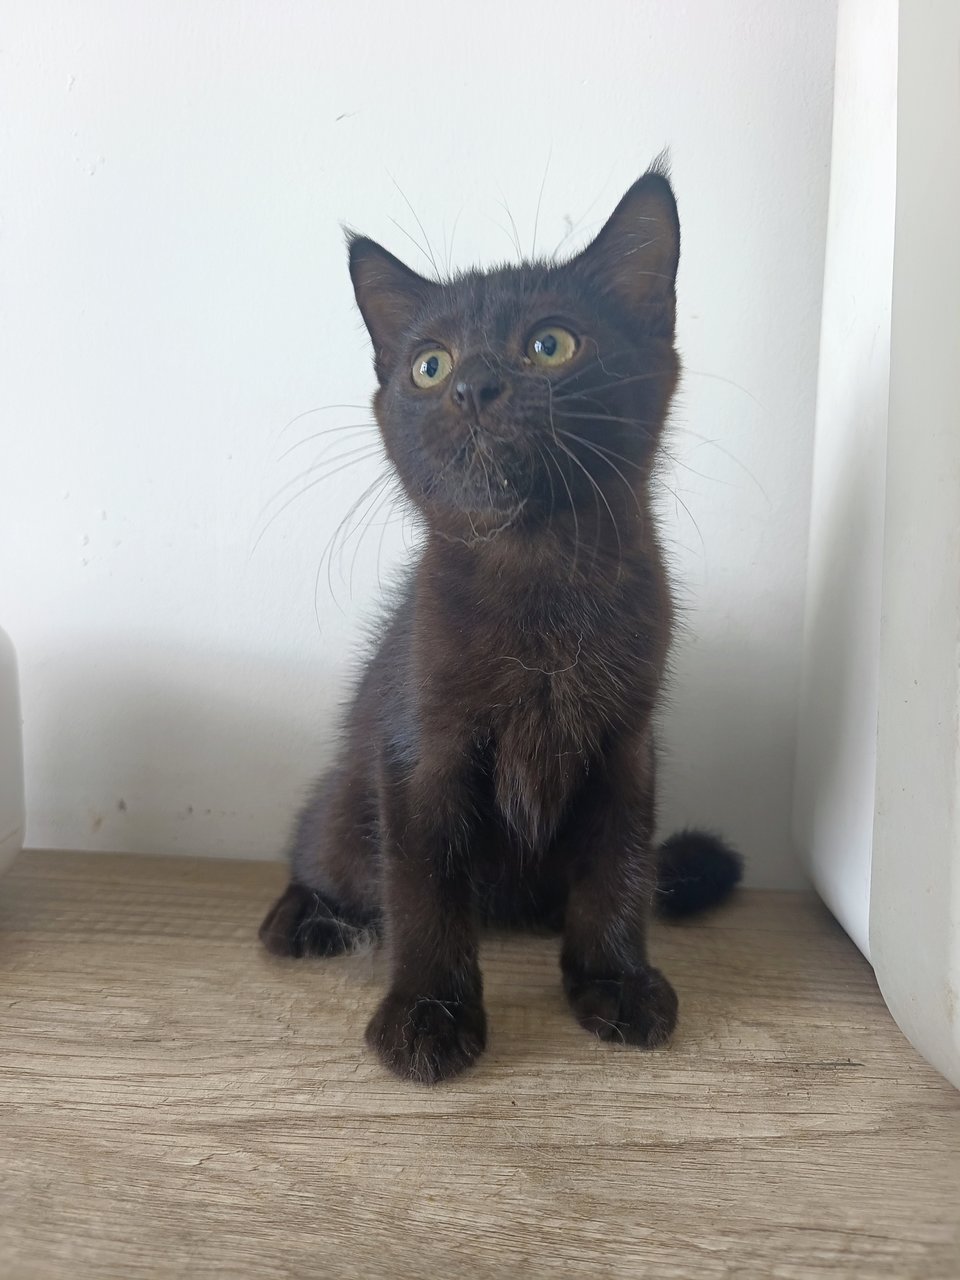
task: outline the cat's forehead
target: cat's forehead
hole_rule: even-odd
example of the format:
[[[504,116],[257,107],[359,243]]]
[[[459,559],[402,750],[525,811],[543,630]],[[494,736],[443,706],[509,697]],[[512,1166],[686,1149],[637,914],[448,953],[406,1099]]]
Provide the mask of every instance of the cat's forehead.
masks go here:
[[[485,271],[476,270],[463,273],[444,281],[421,318],[421,323],[445,330],[432,335],[458,337],[480,332],[489,341],[506,341],[516,329],[546,317],[568,312],[582,302],[572,282],[561,268],[545,265],[504,266]]]

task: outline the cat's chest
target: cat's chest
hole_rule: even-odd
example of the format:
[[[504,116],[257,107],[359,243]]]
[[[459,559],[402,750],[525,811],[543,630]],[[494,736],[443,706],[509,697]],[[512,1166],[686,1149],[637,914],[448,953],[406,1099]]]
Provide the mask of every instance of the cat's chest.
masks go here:
[[[500,737],[509,734],[557,745],[570,741],[586,745],[595,738],[598,723],[603,720],[614,685],[604,688],[600,672],[610,670],[610,658],[602,652],[598,637],[583,628],[548,637],[515,635],[487,656],[491,719]]]
[[[532,848],[544,847],[555,834],[591,767],[596,765],[611,726],[624,715],[625,682],[622,666],[602,637],[585,627],[550,635],[513,636],[511,650],[489,654],[490,678],[489,726],[493,752],[494,787],[497,806],[510,827]]]
[[[438,723],[468,726],[490,775],[495,805],[506,824],[527,847],[544,850],[560,830],[590,772],[602,766],[604,752],[618,732],[636,729],[655,703],[662,673],[667,622],[646,579],[640,573],[617,589],[607,582],[605,591],[550,581],[526,581],[523,593],[518,588],[463,598],[461,609],[444,611],[453,624],[440,643],[428,644],[425,632],[421,672]]]

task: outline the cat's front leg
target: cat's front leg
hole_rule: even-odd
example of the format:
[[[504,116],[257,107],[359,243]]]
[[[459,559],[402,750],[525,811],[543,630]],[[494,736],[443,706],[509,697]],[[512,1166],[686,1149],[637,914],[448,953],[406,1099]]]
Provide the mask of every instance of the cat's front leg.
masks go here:
[[[394,1074],[422,1083],[434,1083],[455,1075],[473,1063],[485,1047],[486,1029],[469,863],[473,816],[469,799],[467,766],[454,751],[446,761],[421,762],[409,773],[387,762],[382,772],[382,814],[385,920],[391,967],[390,988],[367,1027],[367,1041]]]
[[[668,1041],[677,1021],[678,1000],[672,987],[662,973],[648,964],[647,928],[656,882],[656,862],[652,840],[654,816],[654,771],[652,743],[645,739],[619,742],[592,776],[576,807],[566,839],[571,879],[561,961],[565,991],[579,1024],[600,1038],[652,1049]]]

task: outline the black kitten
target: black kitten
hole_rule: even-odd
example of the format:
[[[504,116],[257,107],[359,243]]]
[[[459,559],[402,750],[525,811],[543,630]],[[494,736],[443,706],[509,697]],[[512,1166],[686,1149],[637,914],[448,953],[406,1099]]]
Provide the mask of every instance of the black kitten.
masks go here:
[[[718,902],[740,879],[740,859],[714,837],[690,832],[653,845],[655,752],[652,729],[673,628],[670,592],[650,506],[650,477],[680,365],[674,346],[679,227],[674,197],[664,168],[655,165],[629,190],[590,247],[564,265],[536,262],[428,282],[367,238],[350,240],[350,268],[358,304],[371,337],[379,386],[373,403],[387,453],[426,530],[425,544],[365,670],[347,717],[341,755],[298,818],[290,849],[293,880],[263,922],[260,935],[271,952],[292,956],[339,954],[372,933],[385,933],[391,956],[391,984],[367,1030],[367,1038],[393,1072],[418,1081],[435,1082],[469,1066],[485,1046],[485,1017],[476,942],[479,920],[554,925],[563,930],[562,975],[576,1019],[599,1036],[651,1048],[666,1042],[677,1020],[677,995],[647,956],[647,920],[653,905],[674,916]]]

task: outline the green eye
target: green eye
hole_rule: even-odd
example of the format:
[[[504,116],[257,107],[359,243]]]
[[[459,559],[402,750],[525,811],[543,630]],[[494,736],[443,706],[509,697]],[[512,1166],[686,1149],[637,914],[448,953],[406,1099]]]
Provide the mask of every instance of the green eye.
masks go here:
[[[442,348],[429,348],[420,353],[413,362],[412,375],[415,385],[423,389],[439,386],[449,377],[454,363],[449,352]]]
[[[527,345],[527,357],[534,363],[547,368],[557,367],[571,360],[578,350],[578,340],[570,331],[558,325],[549,325],[541,328],[534,332]]]

